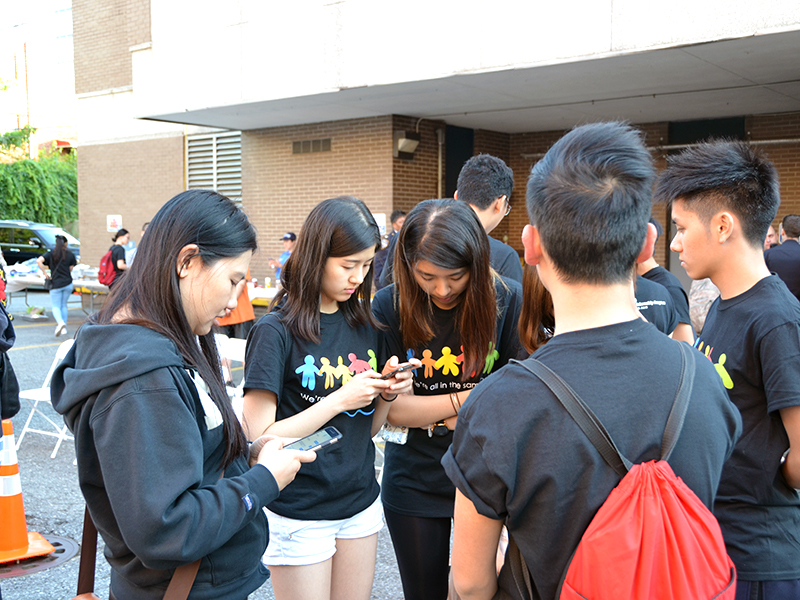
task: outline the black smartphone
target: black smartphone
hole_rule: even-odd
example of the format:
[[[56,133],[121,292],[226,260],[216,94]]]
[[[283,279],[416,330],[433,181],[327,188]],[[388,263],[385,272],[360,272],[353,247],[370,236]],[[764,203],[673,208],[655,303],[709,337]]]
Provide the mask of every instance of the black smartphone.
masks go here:
[[[408,362],[410,363],[404,363],[400,365],[394,370],[390,372],[380,376],[380,379],[385,380],[391,378],[395,375],[402,372],[413,369],[418,368],[418,365]]]
[[[312,450],[321,448],[337,442],[342,436],[339,430],[333,426],[329,426],[317,431],[310,435],[299,439],[284,446],[284,449],[299,450]]]

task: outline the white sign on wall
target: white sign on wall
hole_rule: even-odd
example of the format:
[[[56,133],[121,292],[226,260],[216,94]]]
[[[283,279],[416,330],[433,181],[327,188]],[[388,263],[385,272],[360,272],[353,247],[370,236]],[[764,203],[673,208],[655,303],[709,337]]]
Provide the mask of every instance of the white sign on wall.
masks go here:
[[[122,215],[107,215],[107,231],[113,233],[117,232],[118,230],[122,228]]]

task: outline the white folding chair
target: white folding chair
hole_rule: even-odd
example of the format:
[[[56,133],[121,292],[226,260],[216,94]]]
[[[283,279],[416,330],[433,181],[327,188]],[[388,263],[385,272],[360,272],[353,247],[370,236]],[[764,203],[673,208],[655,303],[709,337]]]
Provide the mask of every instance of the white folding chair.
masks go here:
[[[74,342],[74,339],[68,339],[60,344],[57,350],[56,355],[45,378],[42,387],[21,391],[19,397],[28,401],[31,406],[31,411],[17,441],[16,450],[18,450],[26,433],[37,433],[42,435],[56,437],[58,440],[52,453],[51,458],[55,457],[63,441],[75,439],[68,432],[68,428],[63,422],[57,423],[41,410],[38,406],[40,402],[50,403],[50,382],[55,369],[64,358]],[[52,426],[53,430],[44,430],[36,429],[30,426],[32,418],[37,413]]]

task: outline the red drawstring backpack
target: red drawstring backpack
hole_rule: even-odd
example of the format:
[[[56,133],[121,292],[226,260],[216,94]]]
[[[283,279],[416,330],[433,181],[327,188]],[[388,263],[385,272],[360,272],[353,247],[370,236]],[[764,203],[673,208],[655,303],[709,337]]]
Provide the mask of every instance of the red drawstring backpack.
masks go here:
[[[622,478],[595,515],[582,537],[562,579],[557,596],[560,600],[651,600],[655,599],[684,600],[734,600],[736,586],[735,567],[727,554],[718,522],[709,510],[683,481],[675,475],[668,461],[682,429],[693,385],[694,365],[688,345],[681,343],[682,370],[678,391],[668,418],[662,441],[662,459],[634,465],[620,453],[607,431],[589,408],[557,374],[538,361],[521,362],[547,385],[584,432],[604,459]]]

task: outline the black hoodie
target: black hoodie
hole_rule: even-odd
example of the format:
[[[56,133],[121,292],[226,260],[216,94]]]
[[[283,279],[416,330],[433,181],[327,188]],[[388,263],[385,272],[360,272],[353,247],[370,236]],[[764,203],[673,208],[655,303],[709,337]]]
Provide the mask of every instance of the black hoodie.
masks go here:
[[[190,599],[241,599],[260,586],[270,575],[260,560],[268,541],[268,524],[261,508],[279,496],[278,486],[270,472],[261,465],[249,468],[245,457],[239,457],[222,473],[221,462],[225,447],[219,411],[206,395],[203,401],[174,342],[152,330],[134,325],[85,325],[79,330],[74,346],[54,374],[51,385],[52,403],[74,433],[80,486],[94,520],[106,544],[105,555],[112,567],[111,587],[117,599],[161,599],[176,567],[203,558]]]

